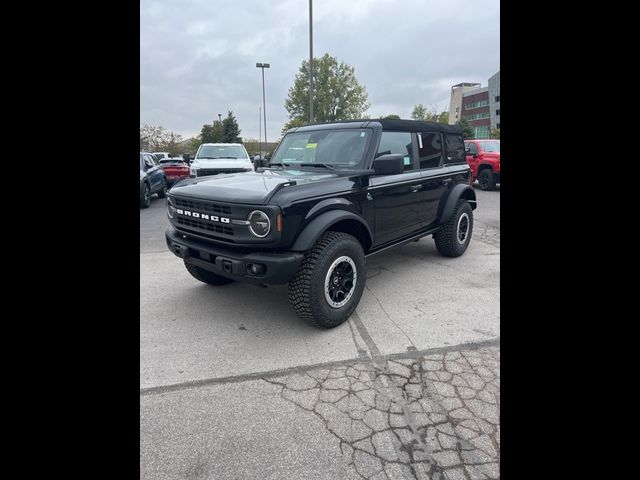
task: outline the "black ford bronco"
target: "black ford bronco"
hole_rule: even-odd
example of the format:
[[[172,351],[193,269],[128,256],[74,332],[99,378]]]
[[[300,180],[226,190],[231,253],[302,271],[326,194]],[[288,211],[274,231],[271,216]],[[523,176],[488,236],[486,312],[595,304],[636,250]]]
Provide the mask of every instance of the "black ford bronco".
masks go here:
[[[167,195],[168,216],[172,226],[165,232],[168,249],[183,259],[186,269],[194,278],[211,285],[223,285],[234,280],[258,284],[288,284],[289,301],[300,317],[317,327],[331,328],[343,323],[354,311],[362,295],[366,279],[365,258],[397,245],[432,234],[439,254],[452,257],[461,256],[471,240],[476,196],[470,185],[470,169],[466,162],[462,131],[457,127],[437,123],[382,119],[349,121],[310,125],[289,130],[274,153],[268,167],[257,166],[256,171],[187,179],[176,184]]]

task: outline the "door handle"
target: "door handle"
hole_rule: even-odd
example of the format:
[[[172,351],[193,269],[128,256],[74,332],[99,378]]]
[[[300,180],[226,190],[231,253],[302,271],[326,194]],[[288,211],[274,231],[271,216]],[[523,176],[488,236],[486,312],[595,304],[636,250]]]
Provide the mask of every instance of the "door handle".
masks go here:
[[[423,185],[422,184],[419,184],[415,185],[411,185],[410,188],[412,192],[413,193],[414,193],[422,189],[423,187]]]

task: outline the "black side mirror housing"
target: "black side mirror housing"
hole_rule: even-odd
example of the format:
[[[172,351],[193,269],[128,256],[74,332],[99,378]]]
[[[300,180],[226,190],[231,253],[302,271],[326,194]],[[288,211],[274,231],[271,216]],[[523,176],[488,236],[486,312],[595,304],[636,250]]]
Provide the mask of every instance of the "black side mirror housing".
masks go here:
[[[266,163],[264,159],[263,159],[258,158],[254,160],[254,169],[262,168],[266,166]]]
[[[376,175],[390,175],[402,173],[404,172],[404,159],[405,155],[401,154],[385,154],[375,159],[373,163],[373,168],[375,171]]]

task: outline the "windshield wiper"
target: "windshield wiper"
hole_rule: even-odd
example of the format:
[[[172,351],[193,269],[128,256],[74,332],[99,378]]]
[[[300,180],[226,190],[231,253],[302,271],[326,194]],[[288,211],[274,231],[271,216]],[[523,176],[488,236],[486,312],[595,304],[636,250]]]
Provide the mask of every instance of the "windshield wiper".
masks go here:
[[[270,162],[269,165],[281,165],[285,167],[289,167],[287,166],[291,165],[284,162]]]
[[[329,164],[323,163],[300,163],[299,165],[303,167],[320,167],[325,168],[331,170],[335,170],[334,166]]]

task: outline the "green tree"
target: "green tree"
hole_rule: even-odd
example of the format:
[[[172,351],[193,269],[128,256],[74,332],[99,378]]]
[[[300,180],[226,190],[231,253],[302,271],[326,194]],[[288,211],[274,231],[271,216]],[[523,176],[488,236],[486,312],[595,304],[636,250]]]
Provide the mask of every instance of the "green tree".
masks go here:
[[[353,67],[327,54],[319,59],[314,58],[313,80],[314,86],[313,96],[314,108],[314,122],[322,122],[360,118],[369,107],[367,102],[368,96],[365,87],[357,81]],[[289,90],[285,104],[290,120],[309,121],[309,62],[304,59],[292,86]]]
[[[422,121],[426,121],[428,117],[428,113],[426,108],[421,104],[416,104],[418,105],[415,105],[411,114],[411,118],[414,120]]]
[[[201,143],[218,143],[215,141],[214,130],[214,126],[205,124],[201,129],[200,138]]]
[[[440,113],[437,120],[438,123],[448,124],[448,122],[449,112],[445,111],[444,111]]]
[[[380,117],[382,119],[400,119],[400,116],[396,114],[391,114],[389,115],[388,115]]]
[[[463,130],[463,139],[467,140],[468,139],[474,139],[475,137],[475,133],[473,127],[470,126],[466,118],[461,118],[460,120],[456,122],[456,125],[462,128]]]
[[[283,136],[289,129],[294,128],[295,128],[309,124],[308,120],[303,119],[299,118],[294,118],[287,122],[283,127],[281,131],[281,136]]]
[[[490,134],[490,138],[493,139],[500,139],[500,130],[499,128],[497,129],[491,129]]]
[[[185,153],[188,153],[195,154],[195,153],[202,142],[200,137],[196,136],[187,140],[185,143],[185,147],[186,151]]]
[[[223,140],[223,123],[220,121],[214,121],[212,129],[212,142],[210,143],[225,143]]]
[[[222,143],[241,143],[242,141],[241,137],[239,136],[240,132],[240,128],[232,111],[228,111],[228,115],[222,122]]]

